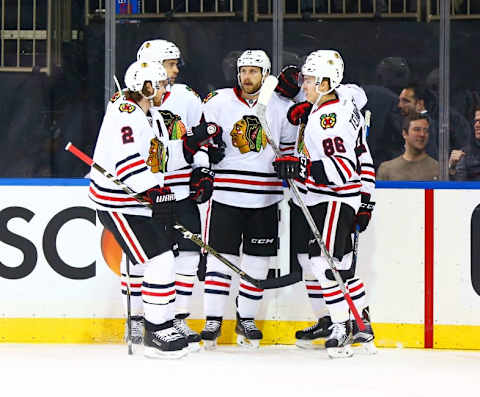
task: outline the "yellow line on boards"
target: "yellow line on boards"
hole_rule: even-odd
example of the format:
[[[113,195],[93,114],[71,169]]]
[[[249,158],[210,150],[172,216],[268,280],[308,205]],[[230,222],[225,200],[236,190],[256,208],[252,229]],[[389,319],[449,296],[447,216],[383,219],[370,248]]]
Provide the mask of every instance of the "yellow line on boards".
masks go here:
[[[0,318],[0,342],[7,343],[122,343],[124,336],[124,320],[117,318]],[[423,324],[407,324],[373,323],[375,334],[375,342],[378,347],[396,347],[423,348],[424,340],[424,331]],[[434,334],[434,348],[462,349],[480,349],[480,326],[446,325],[435,325]],[[288,345],[295,343],[295,331],[310,326],[312,322],[260,320],[256,323],[264,334],[263,345],[282,344]],[[222,334],[218,341],[219,344],[236,344],[235,320],[224,320],[222,327]],[[187,320],[191,328],[199,332],[203,329],[204,320]]]

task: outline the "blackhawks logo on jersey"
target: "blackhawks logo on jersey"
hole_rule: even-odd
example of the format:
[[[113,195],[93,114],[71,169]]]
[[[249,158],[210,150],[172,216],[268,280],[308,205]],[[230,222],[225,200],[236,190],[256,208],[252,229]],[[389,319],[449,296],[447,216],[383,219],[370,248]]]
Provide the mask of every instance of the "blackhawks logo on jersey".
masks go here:
[[[242,119],[236,122],[230,133],[232,140],[232,145],[238,148],[242,154],[250,152],[260,152],[267,144],[266,136],[257,117],[252,115],[242,116]]]
[[[207,103],[210,99],[219,94],[215,91],[210,92],[205,98],[204,97],[203,103]]]
[[[332,113],[328,114],[322,114],[320,117],[320,124],[323,129],[332,128],[335,126],[336,122],[336,115],[335,113]]]
[[[165,172],[166,154],[163,143],[155,137],[151,139],[150,143],[149,154],[146,164],[151,168],[151,173]]]
[[[170,140],[181,139],[186,133],[186,128],[184,124],[181,120],[181,117],[167,110],[160,110],[160,113],[163,119],[169,135]]]
[[[121,103],[119,107],[120,112],[124,112],[131,113],[134,111],[135,111],[136,107],[135,105],[128,103]]]

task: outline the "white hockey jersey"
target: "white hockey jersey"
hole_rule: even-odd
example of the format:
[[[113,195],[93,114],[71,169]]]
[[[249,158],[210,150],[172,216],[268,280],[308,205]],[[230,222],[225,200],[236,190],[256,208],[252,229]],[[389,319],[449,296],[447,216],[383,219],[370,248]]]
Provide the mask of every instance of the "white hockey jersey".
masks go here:
[[[245,208],[262,208],[279,202],[283,197],[282,181],[277,178],[272,165],[276,155],[267,141],[266,136],[256,115],[256,101],[249,104],[246,100],[241,97],[241,91],[237,88],[224,88],[209,94],[205,99],[203,105],[203,114],[206,122],[214,122],[220,125],[223,130],[222,138],[226,145],[225,158],[218,164],[213,166],[216,173],[213,196],[213,200],[228,205]],[[266,115],[268,123],[274,139],[284,154],[289,154],[293,152],[296,136],[296,128],[289,123],[286,117],[287,111],[293,103],[289,100],[280,97],[274,94],[268,105]]]
[[[307,179],[306,184],[307,192],[305,201],[308,206],[312,206],[322,202],[334,200],[340,201],[350,205],[357,211],[360,204],[360,193],[367,193],[373,196],[375,179],[372,160],[365,136],[364,119],[357,107],[353,96],[347,91],[337,91],[337,98],[312,109],[303,133],[303,144],[300,142],[300,150],[312,161],[322,161],[329,181],[328,185],[316,184],[312,176]]]
[[[109,105],[101,126],[94,153],[93,160],[136,192],[141,193],[156,185],[164,186],[164,171],[185,167],[187,163],[184,158],[182,141],[170,141],[167,130],[159,113],[155,111],[150,111],[148,117],[144,112],[135,102],[119,97]],[[97,209],[135,215],[151,216],[151,210],[138,202],[119,187],[93,168],[90,173],[91,182],[89,192],[90,199],[94,202]]]

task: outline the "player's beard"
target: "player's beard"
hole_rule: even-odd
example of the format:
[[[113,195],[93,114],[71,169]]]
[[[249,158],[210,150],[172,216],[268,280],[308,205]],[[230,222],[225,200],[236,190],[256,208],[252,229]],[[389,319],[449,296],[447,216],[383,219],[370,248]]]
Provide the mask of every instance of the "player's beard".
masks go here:
[[[251,95],[255,94],[260,90],[262,83],[263,82],[259,82],[259,83],[253,85],[249,85],[247,86],[244,84],[242,84],[242,88],[245,93],[249,95]]]

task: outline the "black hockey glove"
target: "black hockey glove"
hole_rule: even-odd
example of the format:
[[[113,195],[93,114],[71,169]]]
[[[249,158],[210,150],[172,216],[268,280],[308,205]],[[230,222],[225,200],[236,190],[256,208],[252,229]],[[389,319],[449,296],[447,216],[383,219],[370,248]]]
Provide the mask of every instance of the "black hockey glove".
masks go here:
[[[213,139],[213,143],[219,144],[221,141],[222,128],[218,125],[214,123],[203,123],[198,126],[193,128],[193,133],[190,135],[186,135],[182,138],[183,140],[183,150],[184,156],[186,161],[191,164],[193,161],[193,156],[203,145],[207,144],[210,139]]]
[[[278,177],[283,180],[288,179],[297,179],[303,182],[306,180],[309,174],[309,160],[305,157],[284,156],[279,158],[278,158],[272,163],[275,171]]]
[[[222,142],[218,144],[208,145],[208,150],[209,162],[212,164],[217,164],[221,161],[222,161],[225,156],[225,151],[226,145],[222,140]]]
[[[296,103],[290,107],[287,113],[287,118],[289,122],[293,125],[306,124],[308,120],[309,115],[313,105],[307,101]]]
[[[147,201],[149,201],[152,206],[152,217],[156,219],[160,223],[167,226],[172,226],[175,222],[175,194],[171,191],[169,187],[161,187],[157,186],[147,190],[144,194]]]
[[[281,72],[278,76],[278,83],[275,89],[276,92],[285,97],[289,98],[293,98],[297,95],[300,90],[298,83],[298,79],[300,70],[296,66],[290,65],[283,68]]]
[[[361,200],[361,204],[358,211],[356,215],[356,219],[354,225],[354,229],[358,224],[359,228],[359,232],[365,231],[370,221],[373,209],[374,209],[375,203],[370,201],[370,194],[362,194]]]
[[[190,198],[194,201],[199,204],[203,203],[209,200],[212,195],[213,191],[214,178],[215,174],[214,171],[204,167],[198,167],[192,171],[190,181]]]

